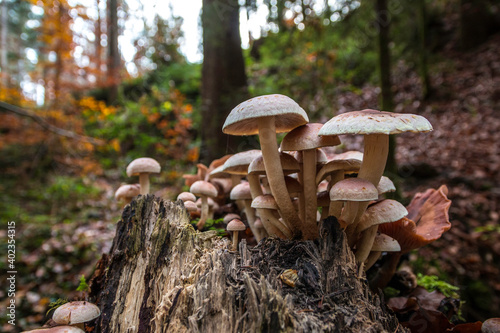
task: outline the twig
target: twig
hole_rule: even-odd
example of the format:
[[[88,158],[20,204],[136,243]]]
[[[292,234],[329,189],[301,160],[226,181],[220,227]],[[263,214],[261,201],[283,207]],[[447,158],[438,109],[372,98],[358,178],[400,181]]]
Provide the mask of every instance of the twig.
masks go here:
[[[81,135],[71,131],[57,127],[47,122],[46,120],[30,111],[7,103],[0,101],[0,110],[8,111],[17,115],[30,118],[36,122],[39,125],[45,129],[58,135],[74,139],[80,141],[88,142],[97,145],[103,145],[106,143],[102,140],[101,140]]]

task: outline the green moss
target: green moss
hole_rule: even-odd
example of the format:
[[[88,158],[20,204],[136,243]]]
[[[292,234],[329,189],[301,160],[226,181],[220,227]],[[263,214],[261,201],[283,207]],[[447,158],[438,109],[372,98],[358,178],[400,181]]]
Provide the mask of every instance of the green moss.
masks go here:
[[[417,275],[417,281],[418,285],[422,287],[431,292],[437,290],[439,291],[447,297],[459,298],[459,295],[456,293],[460,290],[459,288],[439,279],[438,276],[432,275],[423,275],[419,272]]]

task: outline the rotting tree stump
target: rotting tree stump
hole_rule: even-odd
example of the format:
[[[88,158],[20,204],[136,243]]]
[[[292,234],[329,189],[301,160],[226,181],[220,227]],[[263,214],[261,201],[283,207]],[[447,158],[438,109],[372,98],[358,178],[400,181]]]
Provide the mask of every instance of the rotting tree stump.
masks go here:
[[[188,216],[181,202],[170,202],[151,195],[140,196],[126,207],[118,224],[115,238],[109,255],[103,255],[91,280],[91,300],[97,303],[103,313],[95,323],[95,332],[285,332],[405,332],[377,295],[370,291],[365,279],[359,277],[354,257],[336,220],[332,218],[325,220],[320,229],[320,239],[313,241],[290,241],[273,238],[264,239],[256,247],[248,248],[244,240],[239,247],[239,252],[230,251],[230,242],[217,236],[214,232],[198,232],[190,225]],[[284,284],[279,275],[286,269],[296,269],[298,279],[294,287]]]

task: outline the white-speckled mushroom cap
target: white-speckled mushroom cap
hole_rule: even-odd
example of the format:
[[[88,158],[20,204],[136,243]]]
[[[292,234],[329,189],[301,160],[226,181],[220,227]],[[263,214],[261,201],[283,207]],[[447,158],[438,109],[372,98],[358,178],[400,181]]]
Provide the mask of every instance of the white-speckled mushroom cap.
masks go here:
[[[326,136],[318,136],[318,132],[324,124],[318,123],[309,123],[298,127],[289,132],[283,139],[280,146],[282,151],[299,151],[313,149],[328,146],[335,146],[341,144],[340,139],[336,135]]]
[[[94,304],[89,302],[83,301],[75,301],[64,304],[56,309],[53,314],[52,319],[58,324],[68,324],[72,325],[73,324],[84,323],[96,318],[100,315],[100,309]]]
[[[237,219],[232,219],[227,225],[226,230],[229,231],[245,231],[246,229],[246,225],[241,221]]]
[[[349,178],[342,180],[333,185],[330,191],[330,201],[367,201],[376,200],[378,197],[378,192],[375,186],[370,182],[364,179],[358,178]]]
[[[403,114],[368,109],[360,111],[356,111],[344,113],[334,117],[324,124],[317,135],[364,134],[396,134],[406,132],[425,132],[432,131],[432,126],[428,120],[422,116],[411,114]]]
[[[277,133],[288,132],[297,127],[306,124],[309,120],[305,111],[294,101],[290,98],[286,96],[278,94],[266,95],[253,98],[241,103],[232,110],[226,119],[222,129],[224,133],[232,135],[257,135],[259,131],[257,119],[265,117],[275,117],[275,125]]]
[[[140,185],[138,184],[130,184],[128,185],[123,185],[119,187],[115,193],[115,199],[119,200],[123,198],[132,198],[140,194]]]
[[[369,206],[364,213],[359,222],[357,229],[358,232],[362,232],[371,226],[380,224],[384,223],[388,223],[397,221],[408,215],[407,209],[400,203],[394,200],[389,199],[385,199]]]
[[[159,163],[155,160],[151,158],[138,158],[133,161],[128,165],[126,170],[127,174],[129,177],[138,175],[142,173],[160,173],[161,169],[161,167]]]
[[[190,190],[190,192],[197,196],[204,195],[212,198],[217,196],[218,192],[215,186],[208,182],[199,180],[201,181],[197,181],[191,185]]]

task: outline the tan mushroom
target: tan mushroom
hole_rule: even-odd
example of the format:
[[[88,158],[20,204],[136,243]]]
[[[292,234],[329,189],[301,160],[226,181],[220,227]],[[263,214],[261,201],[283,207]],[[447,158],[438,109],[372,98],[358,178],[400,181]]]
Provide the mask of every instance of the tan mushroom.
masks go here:
[[[241,221],[237,219],[234,219],[228,223],[226,229],[228,231],[233,233],[233,241],[232,246],[233,244],[233,250],[237,251],[238,249],[238,245],[239,239],[238,235],[239,231],[243,231],[247,230],[245,224]]]
[[[209,214],[208,197],[213,198],[217,196],[217,190],[211,183],[204,181],[197,181],[192,184],[189,191],[195,195],[200,197],[202,202],[201,209],[201,214],[200,219],[197,225],[198,229],[202,230],[208,218]]]
[[[133,198],[140,194],[140,185],[138,184],[131,184],[129,185],[123,185],[119,187],[115,193],[115,196],[116,200],[122,200],[127,204],[129,204]]]
[[[83,301],[74,301],[62,305],[55,310],[51,319],[55,322],[60,325],[71,325],[82,324],[90,321],[96,318],[100,315],[100,309],[96,305],[89,302]]]
[[[141,190],[140,194],[144,195],[149,193],[150,186],[149,177],[150,174],[157,174],[161,172],[161,167],[159,163],[155,160],[151,158],[138,158],[130,163],[127,167],[126,173],[130,177],[139,175],[140,189]]]
[[[227,118],[223,126],[223,132],[232,135],[254,135],[258,133],[265,166],[266,172],[272,193],[276,199],[281,214],[285,222],[293,227],[293,232],[295,237],[309,239],[316,238],[318,235],[313,233],[302,225],[300,219],[296,213],[291,200],[287,192],[284,182],[284,176],[280,164],[276,134],[289,131],[308,122],[308,117],[304,110],[295,102],[288,97],[281,95],[269,95],[253,98],[242,103],[233,109]]]

